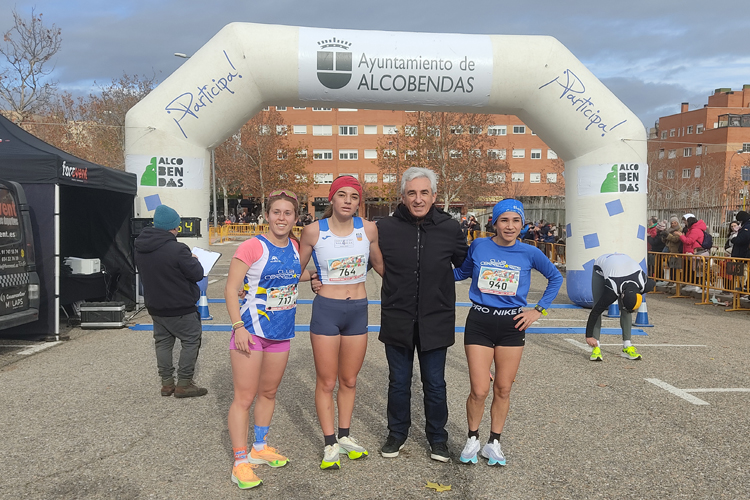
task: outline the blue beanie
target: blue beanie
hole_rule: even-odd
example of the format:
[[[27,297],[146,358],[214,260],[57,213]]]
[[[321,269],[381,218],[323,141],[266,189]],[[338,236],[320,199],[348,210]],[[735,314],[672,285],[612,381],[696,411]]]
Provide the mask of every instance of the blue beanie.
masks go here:
[[[179,214],[173,209],[165,205],[161,205],[156,208],[154,216],[154,222],[153,224],[155,228],[169,231],[180,226],[181,220]]]
[[[523,205],[520,201],[513,199],[504,199],[496,204],[493,209],[492,216],[492,220],[496,223],[501,214],[507,212],[514,212],[520,215],[522,222],[525,221],[524,209]]]

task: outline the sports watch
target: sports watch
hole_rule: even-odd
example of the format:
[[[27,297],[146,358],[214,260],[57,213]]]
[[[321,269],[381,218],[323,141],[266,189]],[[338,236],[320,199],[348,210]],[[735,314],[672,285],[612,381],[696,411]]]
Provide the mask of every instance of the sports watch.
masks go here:
[[[542,314],[542,315],[547,316],[548,314],[546,309],[541,306],[537,304],[534,308],[534,309]]]

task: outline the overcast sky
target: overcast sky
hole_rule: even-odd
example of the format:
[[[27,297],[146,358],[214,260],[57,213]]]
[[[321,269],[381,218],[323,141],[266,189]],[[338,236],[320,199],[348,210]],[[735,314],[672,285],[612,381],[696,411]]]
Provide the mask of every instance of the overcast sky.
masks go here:
[[[381,0],[374,2],[315,0],[123,0],[110,2],[99,0],[0,0],[0,29],[3,33],[11,27],[13,7],[27,17],[34,5],[46,22],[62,28],[63,46],[56,59],[56,75],[61,88],[85,93],[93,89],[93,82],[107,83],[123,74],[153,75],[163,81],[183,62],[172,53],[193,53],[229,22],[249,22],[319,27],[452,33],[549,35],[558,39],[640,117],[648,129],[658,117],[678,113],[682,102],[689,102],[691,109],[703,106],[715,88],[728,87],[737,90],[750,83],[750,53],[747,40],[750,22],[738,2],[727,10],[699,0],[631,0],[627,3],[609,0],[528,0],[524,1],[484,0]]]

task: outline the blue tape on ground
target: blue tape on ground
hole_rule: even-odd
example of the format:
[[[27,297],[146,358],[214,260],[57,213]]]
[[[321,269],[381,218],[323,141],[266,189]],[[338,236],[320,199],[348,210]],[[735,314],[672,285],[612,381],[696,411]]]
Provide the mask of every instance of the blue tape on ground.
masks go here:
[[[526,333],[535,334],[585,334],[585,327],[533,327],[526,330]],[[227,332],[231,331],[231,325],[225,324],[202,324],[202,331],[211,332]],[[137,324],[129,328],[132,330],[139,331],[153,331],[153,324]],[[601,334],[608,335],[621,335],[622,331],[618,328],[601,328]],[[295,325],[295,332],[309,332],[309,324]],[[634,335],[646,336],[648,334],[642,329],[633,328],[631,333]],[[368,332],[380,332],[380,325],[368,325]],[[464,333],[464,327],[459,326],[454,330],[458,333]]]
[[[548,307],[550,309],[583,309],[582,307],[574,304],[553,304]],[[308,305],[313,303],[313,299],[298,299],[296,304]],[[469,302],[455,302],[456,307],[471,307],[473,303]],[[208,299],[208,303],[225,303],[225,299]],[[367,305],[381,305],[381,300],[369,300]],[[529,304],[528,307],[533,307],[537,304]]]

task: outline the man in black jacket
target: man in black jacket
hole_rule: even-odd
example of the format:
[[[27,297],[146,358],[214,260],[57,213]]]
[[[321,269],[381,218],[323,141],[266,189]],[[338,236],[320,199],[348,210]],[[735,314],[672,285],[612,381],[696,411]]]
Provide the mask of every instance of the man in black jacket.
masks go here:
[[[750,215],[745,211],[739,211],[736,216],[736,220],[740,223],[741,226],[734,240],[731,257],[746,258],[750,257],[749,247],[750,249]]]
[[[384,344],[389,368],[389,383],[387,411],[389,434],[380,454],[385,457],[396,457],[404,444],[411,424],[410,405],[414,353],[415,347],[419,358],[423,387],[427,437],[431,447],[431,458],[443,462],[449,461],[446,426],[448,415],[445,375],[447,348],[455,343],[455,285],[451,264],[457,267],[462,264],[468,249],[460,224],[434,205],[436,197],[436,176],[431,170],[413,167],[405,171],[401,180],[402,200],[391,217],[383,218],[378,225],[378,239],[385,267],[381,293],[381,328],[379,338]]]
[[[192,381],[201,342],[202,330],[200,317],[196,304],[201,295],[197,282],[203,279],[204,271],[199,261],[186,245],[177,241],[176,236],[181,219],[175,210],[165,205],[160,205],[155,211],[153,227],[145,227],[135,242],[135,258],[143,285],[146,306],[153,320],[157,365],[162,384],[161,395],[181,398],[207,395],[207,389],[196,386]],[[181,341],[177,386],[174,380],[173,351],[176,337]]]

